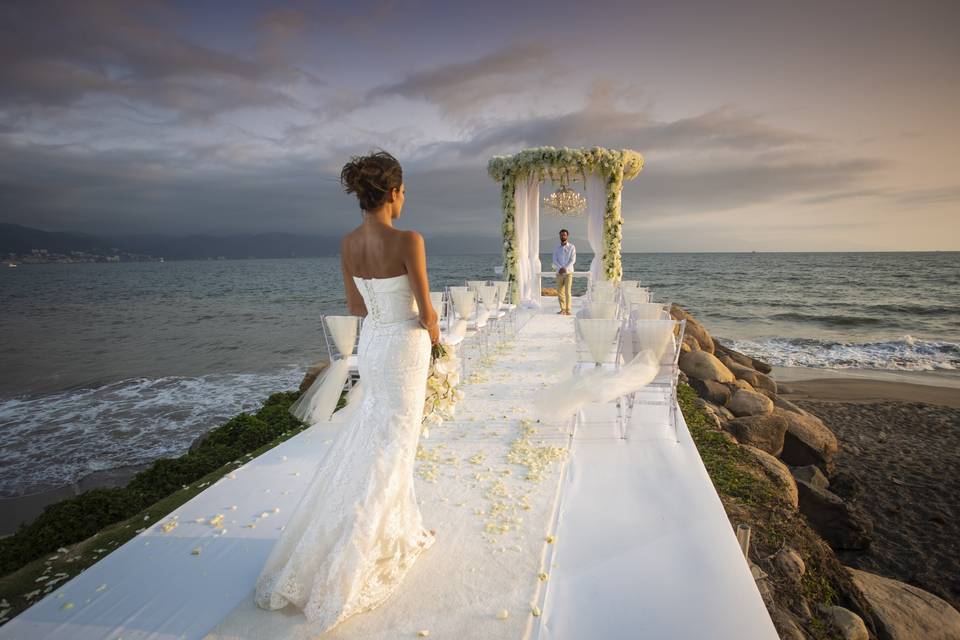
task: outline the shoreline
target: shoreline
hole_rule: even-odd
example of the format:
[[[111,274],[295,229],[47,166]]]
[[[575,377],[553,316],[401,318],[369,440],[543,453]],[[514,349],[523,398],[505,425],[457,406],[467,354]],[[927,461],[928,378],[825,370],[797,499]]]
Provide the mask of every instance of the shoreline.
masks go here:
[[[960,389],[951,387],[855,378],[811,378],[797,381],[777,381],[783,388],[781,395],[792,401],[803,401],[860,404],[901,403],[918,403],[960,409]]]
[[[830,480],[829,490],[863,511],[873,523],[872,542],[868,549],[836,552],[844,564],[912,584],[960,608],[960,585],[954,576],[960,575],[960,525],[953,500],[960,490],[960,475],[947,471],[960,466],[960,377],[930,372],[891,372],[831,370],[822,371],[806,369],[776,376],[782,397],[819,417],[838,439],[837,472]]]

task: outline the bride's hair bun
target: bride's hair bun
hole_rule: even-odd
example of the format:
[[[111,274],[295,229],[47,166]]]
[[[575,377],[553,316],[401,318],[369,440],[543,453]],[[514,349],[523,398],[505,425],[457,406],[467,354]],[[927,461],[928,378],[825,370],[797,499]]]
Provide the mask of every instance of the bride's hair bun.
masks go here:
[[[386,202],[391,190],[400,187],[403,181],[402,174],[402,169],[398,161],[390,154],[383,150],[379,150],[366,156],[356,156],[345,164],[341,172],[340,180],[346,192],[356,194],[361,208],[366,211],[374,210]]]

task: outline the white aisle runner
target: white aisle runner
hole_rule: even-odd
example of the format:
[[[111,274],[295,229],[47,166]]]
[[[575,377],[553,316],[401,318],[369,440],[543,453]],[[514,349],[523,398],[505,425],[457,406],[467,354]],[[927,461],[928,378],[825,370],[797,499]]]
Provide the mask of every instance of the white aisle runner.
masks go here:
[[[572,456],[563,484],[556,547],[545,597],[542,627],[537,629],[538,639],[629,638],[740,640],[774,640],[778,638],[722,506],[684,424],[680,424],[678,444],[663,407],[637,405],[627,441],[611,437],[615,429],[614,411],[596,406],[588,408],[572,444]]]

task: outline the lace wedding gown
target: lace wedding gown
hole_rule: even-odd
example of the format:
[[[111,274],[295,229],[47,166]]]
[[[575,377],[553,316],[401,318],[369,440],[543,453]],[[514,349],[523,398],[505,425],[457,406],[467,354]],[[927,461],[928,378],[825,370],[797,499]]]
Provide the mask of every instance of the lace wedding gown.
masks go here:
[[[362,401],[329,449],[269,557],[256,583],[255,603],[264,609],[279,609],[291,604],[302,610],[316,632],[324,632],[354,614],[375,608],[390,596],[419,555],[433,544],[434,536],[424,529],[414,490],[413,470],[425,398],[425,388],[430,358],[429,334],[418,323],[418,309],[406,275],[391,278],[371,279],[354,278],[368,311],[358,342],[359,371],[364,389]]]

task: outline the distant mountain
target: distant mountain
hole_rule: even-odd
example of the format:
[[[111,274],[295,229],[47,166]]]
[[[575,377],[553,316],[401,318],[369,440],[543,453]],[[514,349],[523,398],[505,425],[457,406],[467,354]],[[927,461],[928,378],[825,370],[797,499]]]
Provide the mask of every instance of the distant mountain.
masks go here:
[[[258,258],[310,257],[336,255],[339,251],[339,237],[285,233],[281,232],[216,236],[198,234],[182,236],[146,234],[118,236],[98,236],[74,232],[49,232],[14,224],[0,224],[0,257],[5,257],[8,253],[27,254],[34,249],[44,249],[57,253],[76,251],[101,254],[112,254],[114,249],[124,252],[174,259],[202,259],[222,257],[235,259]],[[428,254],[459,254],[499,253],[501,240],[497,237],[427,236],[426,241]]]
[[[337,254],[339,247],[339,238],[283,233],[239,234],[224,236],[197,235],[181,236],[153,235],[136,235],[104,237],[72,232],[49,232],[13,224],[0,224],[0,255],[29,253],[34,249],[44,249],[57,253],[80,251],[91,253],[111,253],[115,249],[125,252],[175,259],[236,258],[260,258],[311,257]]]
[[[94,235],[70,232],[49,232],[14,224],[0,224],[0,255],[5,256],[10,252],[20,254],[29,253],[34,249],[46,249],[51,252],[64,253],[71,251],[81,251],[93,253],[109,251],[115,245]]]
[[[340,238],[282,233],[263,233],[259,234],[239,234],[227,236],[192,235],[184,236],[140,235],[119,237],[114,240],[123,244],[124,249],[136,253],[163,257],[167,259],[199,259],[220,257],[240,259],[251,258],[313,257],[338,254]]]

